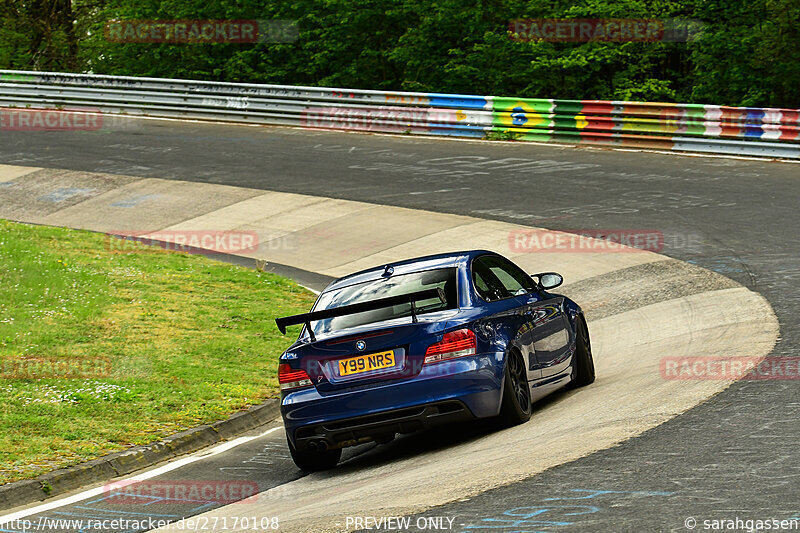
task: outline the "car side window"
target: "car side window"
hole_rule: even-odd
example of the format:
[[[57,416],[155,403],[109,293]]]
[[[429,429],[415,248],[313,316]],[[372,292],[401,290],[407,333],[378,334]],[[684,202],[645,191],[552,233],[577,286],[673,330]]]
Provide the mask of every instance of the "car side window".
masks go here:
[[[473,281],[477,292],[481,298],[488,302],[496,301],[508,297],[505,289],[502,284],[482,260],[479,258],[473,261],[472,268]]]
[[[508,295],[521,295],[527,292],[521,283],[512,276],[509,272],[498,266],[492,266],[490,268],[493,274],[499,279]]]
[[[480,296],[487,301],[494,301],[525,294],[535,289],[533,282],[528,276],[512,263],[497,256],[483,256],[476,259],[473,263],[473,275],[476,288]]]
[[[515,295],[522,294],[536,290],[535,282],[523,271],[518,266],[502,257],[496,256],[489,258],[492,263],[490,267],[495,274],[501,281],[508,290],[512,290]]]

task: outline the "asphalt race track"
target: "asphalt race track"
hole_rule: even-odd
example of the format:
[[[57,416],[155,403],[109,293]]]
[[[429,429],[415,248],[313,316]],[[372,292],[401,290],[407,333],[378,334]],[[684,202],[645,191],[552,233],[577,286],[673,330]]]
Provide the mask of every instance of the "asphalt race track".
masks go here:
[[[800,247],[797,243],[800,165],[790,163],[601,150],[516,143],[488,143],[151,120],[120,120],[100,132],[49,133],[3,132],[0,163],[184,180],[315,195],[465,215],[564,230],[625,228],[662,231],[664,238],[663,254],[716,271],[765,296],[780,320],[781,337],[771,357],[798,357],[798,320],[794,314],[800,282]],[[686,530],[686,518],[703,519],[781,519],[800,517],[800,467],[793,452],[800,433],[800,387],[796,380],[742,381],[688,412],[618,446],[554,468],[534,477],[483,493],[470,499],[431,509],[421,517],[456,518],[452,527],[458,530],[523,531],[588,530],[597,531]],[[414,437],[391,444],[379,452],[383,461],[404,453],[401,444],[421,450],[433,445]],[[298,473],[285,465],[276,469],[274,485],[291,480]],[[367,469],[373,462],[369,451],[354,461]],[[481,438],[479,433],[458,438]]]

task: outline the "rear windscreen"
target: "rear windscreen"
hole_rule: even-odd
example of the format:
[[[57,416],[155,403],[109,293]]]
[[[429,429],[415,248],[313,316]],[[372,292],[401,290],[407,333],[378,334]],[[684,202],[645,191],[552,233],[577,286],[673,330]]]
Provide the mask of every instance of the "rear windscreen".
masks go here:
[[[445,268],[393,276],[333,290],[323,293],[314,309],[316,311],[334,308],[437,288],[443,289],[446,301],[443,303],[437,298],[416,301],[416,314],[422,314],[447,309],[457,309],[456,268]],[[402,317],[411,316],[411,303],[405,303],[390,307],[311,322],[315,335],[370,323]]]

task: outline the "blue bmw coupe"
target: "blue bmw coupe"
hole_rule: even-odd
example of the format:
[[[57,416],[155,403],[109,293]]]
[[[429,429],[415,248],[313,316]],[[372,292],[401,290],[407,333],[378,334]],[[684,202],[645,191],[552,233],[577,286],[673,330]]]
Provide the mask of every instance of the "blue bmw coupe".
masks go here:
[[[564,386],[579,387],[593,383],[595,376],[589,335],[581,307],[567,297],[549,292],[564,281],[558,273],[529,275],[503,256],[487,251],[470,251],[415,258],[359,272],[333,281],[319,296],[311,312],[275,320],[282,333],[291,325],[303,325],[298,339],[278,360],[282,412],[290,453],[299,468],[309,471],[331,468],[339,462],[342,448],[372,441],[386,443],[399,434],[416,432],[439,424],[498,416],[511,426],[529,420],[533,402]]]

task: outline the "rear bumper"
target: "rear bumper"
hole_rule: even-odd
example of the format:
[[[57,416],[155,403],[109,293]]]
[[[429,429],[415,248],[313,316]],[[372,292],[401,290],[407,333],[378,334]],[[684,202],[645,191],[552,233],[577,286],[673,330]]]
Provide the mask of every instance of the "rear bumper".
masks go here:
[[[482,354],[452,360],[424,367],[418,376],[407,380],[361,390],[348,390],[323,396],[313,387],[289,393],[282,400],[281,410],[287,435],[298,450],[313,441],[318,446],[323,439],[330,448],[347,446],[400,433],[410,433],[444,423],[457,422],[498,415],[501,401],[503,370],[502,354]]]
[[[297,449],[304,449],[314,445],[318,447],[323,440],[326,448],[337,448],[354,445],[386,437],[390,438],[396,434],[412,433],[446,423],[459,422],[475,419],[473,415],[461,401],[447,401],[428,404],[416,407],[386,411],[378,414],[303,426],[294,431],[294,444]]]

